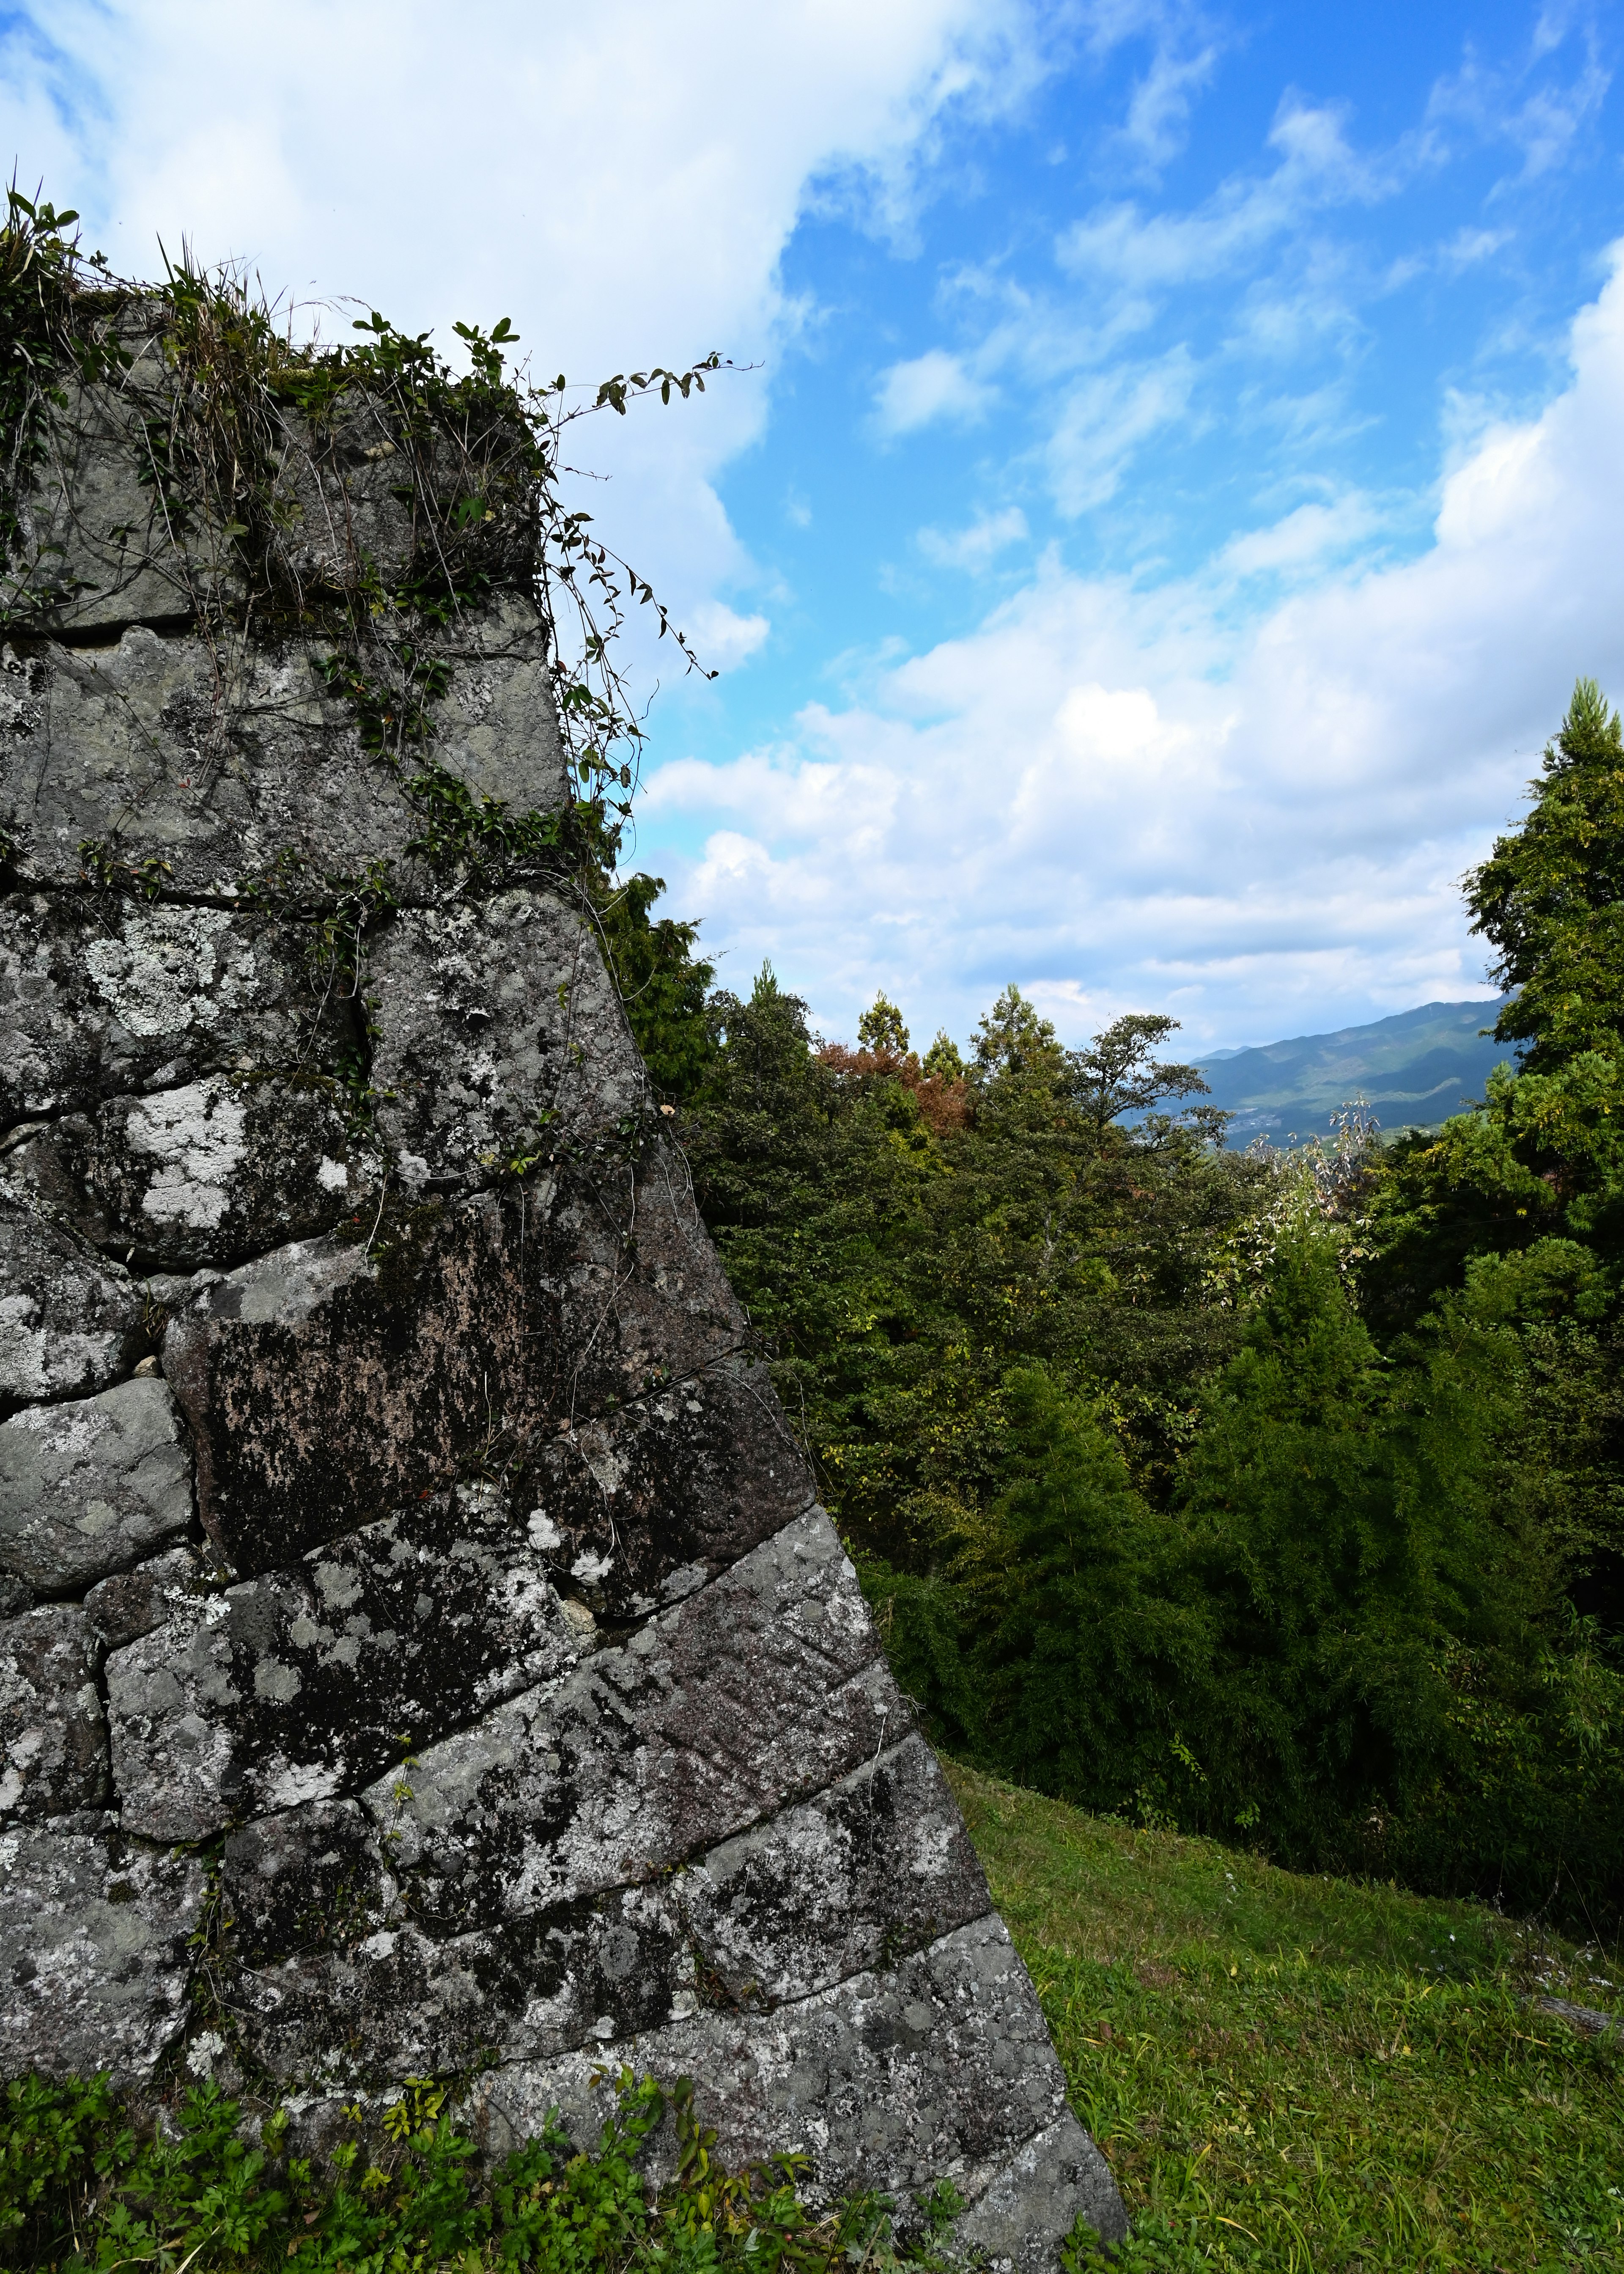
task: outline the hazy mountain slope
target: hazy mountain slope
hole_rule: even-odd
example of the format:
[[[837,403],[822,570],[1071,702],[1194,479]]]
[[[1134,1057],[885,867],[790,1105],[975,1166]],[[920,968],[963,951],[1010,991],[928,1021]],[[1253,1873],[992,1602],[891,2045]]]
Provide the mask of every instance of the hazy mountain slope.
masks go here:
[[[1513,1060],[1513,1050],[1480,1032],[1492,1024],[1497,1005],[1490,999],[1461,1003],[1433,1003],[1366,1025],[1214,1056],[1202,1063],[1214,1103],[1234,1113],[1230,1141],[1242,1143],[1260,1133],[1279,1142],[1327,1130],[1330,1115],[1340,1106],[1362,1098],[1386,1129],[1437,1124],[1483,1093],[1484,1081],[1495,1063]]]

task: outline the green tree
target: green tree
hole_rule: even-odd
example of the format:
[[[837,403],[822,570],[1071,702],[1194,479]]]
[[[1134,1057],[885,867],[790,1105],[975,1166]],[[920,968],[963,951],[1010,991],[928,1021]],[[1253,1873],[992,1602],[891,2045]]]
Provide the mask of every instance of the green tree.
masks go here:
[[[1517,831],[1497,840],[1492,855],[1470,876],[1466,891],[1475,930],[1487,937],[1497,953],[1492,975],[1510,995],[1496,1019],[1496,1038],[1522,1045],[1522,1067],[1535,1075],[1553,1074],[1585,1051],[1616,1058],[1624,1020],[1624,729],[1593,680],[1581,679],[1555,740],[1545,750],[1541,776],[1530,785],[1531,809]]]
[[[710,1062],[712,1046],[707,1012],[707,991],[714,976],[714,965],[695,954],[700,925],[669,918],[651,919],[651,907],[665,889],[664,879],[639,873],[617,884],[605,876],[595,896],[606,957],[624,1002],[635,1038],[656,1088],[674,1101],[690,1096],[699,1086]]]
[[[1147,1111],[1164,1097],[1208,1093],[1209,1088],[1197,1066],[1154,1059],[1153,1052],[1181,1022],[1162,1014],[1129,1013],[1115,1020],[1082,1050],[1067,1053],[1067,1082],[1071,1095],[1099,1138],[1108,1125],[1127,1113]]]
[[[974,1075],[982,1083],[1001,1079],[1051,1086],[1058,1080],[1065,1057],[1051,1021],[1044,1018],[1012,983],[1004,990],[989,1011],[978,1021],[973,1038]]]
[[[858,1027],[859,1047],[865,1051],[906,1057],[909,1048],[909,1033],[899,1008],[878,990],[871,1007],[861,1015]]]

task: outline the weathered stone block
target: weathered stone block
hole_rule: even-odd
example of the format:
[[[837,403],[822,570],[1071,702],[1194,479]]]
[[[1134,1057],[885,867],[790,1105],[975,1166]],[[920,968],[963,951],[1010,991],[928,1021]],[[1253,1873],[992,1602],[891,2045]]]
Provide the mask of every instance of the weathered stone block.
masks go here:
[[[808,1505],[811,1488],[761,1372],[729,1359],[739,1319],[713,1260],[694,1242],[680,1266],[661,1245],[658,1190],[643,1218],[655,1256],[648,1270],[589,1195],[549,1215],[541,1194],[511,1189],[387,1213],[375,1242],[320,1240],[278,1250],[204,1288],[168,1327],[163,1365],[193,1434],[202,1520],[239,1571],[269,1568],[446,1482],[473,1459],[502,1469],[515,1515],[583,1585],[603,1576],[619,1615],[650,1608],[671,1574],[696,1562],[710,1570],[741,1553]],[[678,1358],[710,1369],[701,1378],[663,1389],[659,1325]]]
[[[64,1229],[42,1220],[34,1210],[0,1198],[0,1414],[34,1401],[80,1396],[102,1389],[129,1371],[145,1345],[144,1299],[122,1269],[105,1264]],[[0,1176],[8,1163],[0,1157]]]
[[[515,1156],[567,1157],[571,1149],[637,1120],[646,1099],[646,1080],[588,919],[554,892],[523,888],[485,900],[403,910],[381,936],[368,966],[380,1031],[372,1078],[384,1096],[379,1124],[397,1151],[407,1184],[447,1191],[483,1186]]]
[[[385,1164],[355,1121],[342,1091],[332,1080],[305,1081],[215,1076],[184,1088],[110,1101],[91,1118],[73,1115],[45,1124],[22,1125],[0,1166],[7,1193],[49,1212],[140,1273],[173,1275],[227,1267],[294,1239],[313,1237],[364,1212],[370,1223],[381,1193]]]
[[[999,1919],[989,1916],[964,1926],[889,1970],[867,1972],[766,2016],[705,2009],[637,2039],[634,2065],[660,2077],[692,2076],[702,2116],[718,2128],[718,2155],[732,2165],[796,2147],[813,2159],[815,2196],[865,2186],[893,2196],[906,2224],[914,2195],[949,2177],[972,2205],[997,2190],[986,2223],[996,2236],[1031,2233],[1019,2263],[1036,2267],[1056,2248],[1076,2214],[1080,2191],[1046,2202],[1049,2157],[1033,2152],[1029,2174],[1019,2160],[1064,2121],[1066,2090],[1025,1969]],[[591,2079],[604,2059],[599,2048],[546,2062],[500,2067],[480,2079],[475,2092],[491,2147],[500,2152],[538,2130],[554,2103],[568,2132],[583,2144],[594,2137],[604,2112]],[[656,2136],[650,2170],[670,2171],[675,2145],[668,2129]],[[1109,2174],[1089,2199],[1111,2220]]]
[[[96,1678],[101,1654],[100,1640],[80,1608],[51,1604],[0,1625],[0,1822],[34,1822],[104,1806],[109,1794],[107,1733]]]
[[[600,1650],[564,1683],[524,1692],[475,1726],[424,1750],[408,1777],[382,1779],[364,1795],[411,1911],[432,1933],[454,1934],[495,1924],[623,1884],[711,1846],[794,1798],[818,1791],[906,1733],[910,1716],[882,1660],[853,1570],[822,1510],[789,1525],[673,1610],[650,1621],[624,1648]]]
[[[411,1911],[412,1878],[396,1874],[396,1848],[353,1803],[318,1803],[245,1826],[227,1841],[223,1880],[238,1971],[229,1997],[252,2056],[276,2074],[336,2085],[385,2085],[404,2074],[464,2069],[481,2061],[538,2060],[584,2046],[605,2048],[704,2009],[758,2011],[803,1998],[875,1965],[885,1967],[986,1913],[988,1891],[933,1755],[915,1736],[812,1799],[768,1818],[670,1876],[578,1898],[440,1939]],[[416,1787],[417,1770],[405,1768],[399,1783]]]
[[[256,912],[126,900],[115,894],[62,892],[16,894],[0,903],[0,1118],[9,1124],[32,1116],[93,1111],[109,1097],[180,1086],[222,1070],[331,1074],[340,1053],[356,1043],[350,1004],[317,956],[310,926]]]
[[[10,2077],[34,2069],[54,2078],[109,2072],[116,2090],[148,2090],[156,2064],[185,2024],[190,1938],[199,1924],[205,1884],[202,1864],[194,1857],[154,1853],[113,1833],[71,1833],[17,1827],[0,1830],[0,2059]]]
[[[65,405],[50,422],[49,445],[24,505],[25,526],[41,556],[40,578],[63,591],[54,620],[81,631],[110,628],[139,621],[188,621],[195,611],[198,586],[211,590],[217,579],[209,572],[220,544],[211,531],[189,549],[174,533],[144,447],[142,377],[155,381],[162,373],[155,340],[137,333],[132,341],[138,368],[134,384],[124,387],[67,382]]]
[[[378,859],[405,862],[407,846],[422,833],[422,816],[388,760],[363,748],[354,712],[320,682],[304,650],[228,651],[190,634],[166,636],[137,623],[111,649],[80,651],[51,646],[0,656],[0,820],[19,839],[23,875],[37,883],[79,884],[88,840],[131,871],[163,862],[152,875],[163,888],[233,900],[245,881],[269,875],[285,853],[298,855],[315,877],[358,876]],[[434,755],[477,794],[501,798],[519,810],[557,807],[564,798],[562,758],[552,708],[545,640],[533,607],[512,598],[477,625],[467,625],[448,649],[454,676]]]
[[[114,1781],[126,1829],[156,1840],[200,1840],[233,1820],[351,1791],[419,1743],[484,1712],[497,1700],[565,1671],[581,1653],[583,1630],[564,1613],[534,1549],[504,1537],[495,1495],[468,1487],[317,1550],[297,1566],[213,1594],[109,1658],[106,1670]]]
[[[705,1973],[702,1990],[742,2010],[769,2010],[876,1967],[883,1968],[989,1911],[987,1884],[935,1756],[914,1735],[824,1791],[726,1841],[676,1878],[672,1891]]]
[[[1068,2108],[1041,2133],[1019,2148],[993,2178],[954,2230],[955,2242],[964,2252],[984,2253],[996,2274],[1006,2270],[1052,2267],[1079,2218],[1108,2244],[1120,2243],[1129,2233],[1127,2217],[1108,2162]]]
[[[189,1547],[180,1546],[98,1583],[86,1592],[83,1606],[86,1617],[108,1651],[117,1651],[196,1605],[208,1591],[208,1574],[201,1559]]]
[[[192,1518],[191,1464],[173,1400],[161,1379],[131,1380],[87,1400],[25,1410],[0,1426],[0,1566],[44,1592],[76,1591],[146,1556],[187,1528]]]

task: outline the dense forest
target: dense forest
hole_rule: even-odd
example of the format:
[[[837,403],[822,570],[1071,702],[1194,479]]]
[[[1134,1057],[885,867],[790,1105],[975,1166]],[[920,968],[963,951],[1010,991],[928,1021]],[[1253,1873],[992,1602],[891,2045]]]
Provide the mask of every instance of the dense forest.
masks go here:
[[[1231,1149],[1196,1070],[1162,1057],[1173,1022],[1132,1015],[1074,1050],[1010,986],[962,1050],[944,1035],[916,1052],[898,1007],[877,998],[849,1047],[809,1033],[805,1005],[764,967],[748,997],[713,989],[695,924],[655,917],[656,878],[604,887],[604,928],[652,1076],[675,1111],[702,1208],[878,1615],[898,1673],[939,1743],[966,1760],[1108,1814],[1215,1834],[1298,1868],[1338,1869],[1487,1897],[1588,1932],[1618,1930],[1624,1879],[1624,733],[1592,682],[1581,681],[1517,827],[1466,881],[1468,907],[1508,997],[1495,1032],[1519,1052],[1476,1105],[1429,1133],[1378,1133],[1356,1103],[1307,1150]]]

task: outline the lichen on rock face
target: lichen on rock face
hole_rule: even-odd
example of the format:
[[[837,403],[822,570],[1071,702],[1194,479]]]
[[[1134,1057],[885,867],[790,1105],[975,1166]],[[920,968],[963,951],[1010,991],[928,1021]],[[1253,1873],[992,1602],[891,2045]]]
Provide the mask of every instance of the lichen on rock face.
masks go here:
[[[52,1604],[0,1624],[0,1825],[67,1817],[104,1806],[109,1793],[107,1732],[97,1679],[102,1652],[100,1639],[81,1608]]]
[[[82,1396],[115,1382],[133,1366],[145,1341],[143,1299],[125,1273],[109,1269],[84,1241],[45,1219],[35,1209],[0,1197],[0,1414],[31,1402]],[[0,1153],[0,1181],[5,1177],[6,1156]]]
[[[11,2076],[31,2069],[53,2076],[90,2076],[107,2069],[116,2088],[139,2096],[147,2092],[161,2059],[185,2028],[191,1968],[190,1938],[198,1931],[205,1889],[204,1866],[194,1857],[154,1852],[109,1830],[74,1831],[0,1826],[0,2057]]]
[[[582,1630],[564,1615],[538,1554],[507,1534],[494,1495],[477,1487],[446,1494],[314,1551],[299,1564],[205,1597],[109,1658],[107,1671],[113,1777],[125,1828],[154,1840],[203,1840],[233,1821],[356,1790],[439,1728],[470,1719],[500,1698],[570,1668],[583,1650]]]
[[[87,909],[75,895],[21,892],[0,902],[0,1113],[6,1125],[64,1111],[93,1112],[109,1099],[191,1083],[214,1073],[275,1069],[327,1075],[354,1039],[347,1006],[321,970],[311,968],[309,927],[282,915],[97,896]]]
[[[162,1380],[130,1380],[91,1399],[26,1410],[0,1427],[0,1570],[13,1573],[43,1593],[61,1593],[83,1587],[135,1562],[188,1528],[192,1518],[191,1464],[172,1398]]]

